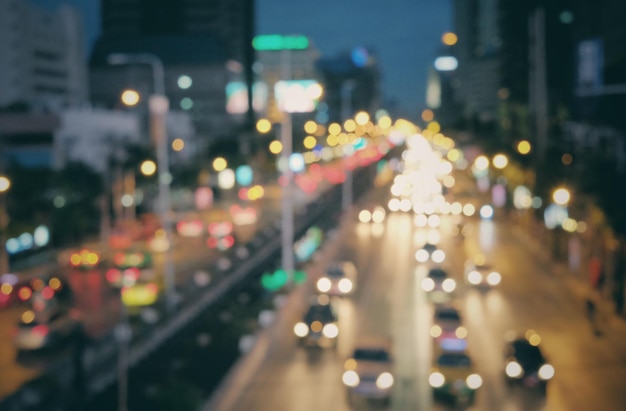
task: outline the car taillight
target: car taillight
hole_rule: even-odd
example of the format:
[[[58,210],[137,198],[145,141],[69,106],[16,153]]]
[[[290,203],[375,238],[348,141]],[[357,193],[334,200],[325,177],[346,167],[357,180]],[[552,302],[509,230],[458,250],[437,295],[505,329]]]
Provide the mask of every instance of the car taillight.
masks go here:
[[[38,325],[34,327],[33,326],[32,332],[40,336],[40,337],[44,337],[48,334],[49,330],[48,326],[44,325]]]

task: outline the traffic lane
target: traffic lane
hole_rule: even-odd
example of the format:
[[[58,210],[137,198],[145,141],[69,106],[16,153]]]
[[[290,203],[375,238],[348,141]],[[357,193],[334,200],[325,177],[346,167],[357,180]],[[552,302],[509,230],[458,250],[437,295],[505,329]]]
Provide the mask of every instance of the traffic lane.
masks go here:
[[[292,329],[294,323],[299,320],[302,313],[292,313],[292,317],[281,325],[281,332],[273,337],[274,345],[263,365],[251,382],[241,394],[238,403],[230,410],[314,410],[326,408],[340,411],[353,409],[347,401],[345,388],[341,382],[343,363],[351,354],[355,341],[366,335],[381,335],[391,337],[396,350],[395,361],[397,380],[391,405],[391,409],[430,409],[430,391],[425,388],[430,350],[427,330],[430,326],[427,302],[416,292],[418,285],[414,272],[416,266],[412,248],[413,232],[409,215],[394,215],[384,224],[367,225],[351,221],[349,233],[341,237],[340,257],[352,260],[358,268],[358,280],[353,297],[338,300],[340,333],[338,351],[320,350],[307,351],[298,347]],[[357,401],[357,408],[382,408],[379,402]]]
[[[500,401],[501,406],[507,406],[506,400],[512,397],[503,384],[504,336],[508,330],[522,331],[534,328],[541,336],[544,353],[556,369],[556,377],[549,383],[546,401],[532,392],[519,396],[521,400],[519,409],[540,410],[545,409],[556,410],[623,409],[626,403],[623,393],[623,383],[626,373],[624,362],[626,351],[618,335],[607,335],[605,339],[594,336],[582,310],[582,302],[572,295],[563,279],[550,270],[550,266],[540,259],[520,240],[519,233],[508,221],[488,222],[474,221],[472,234],[466,241],[467,249],[475,251],[480,249],[491,256],[504,277],[501,286],[485,295],[472,291],[466,295],[465,309],[468,322],[470,350],[480,359],[479,363],[488,380],[485,385],[492,383],[493,389],[485,390],[493,401]]]

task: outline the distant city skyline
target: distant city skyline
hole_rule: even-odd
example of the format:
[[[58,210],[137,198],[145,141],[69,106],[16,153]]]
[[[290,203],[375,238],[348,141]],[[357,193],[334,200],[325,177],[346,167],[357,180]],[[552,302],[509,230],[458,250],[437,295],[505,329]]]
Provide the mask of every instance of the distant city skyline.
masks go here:
[[[386,101],[395,101],[405,115],[415,119],[425,106],[425,93],[428,68],[441,48],[441,34],[452,29],[452,15],[450,1],[414,0],[346,0],[339,2],[332,0],[319,0],[315,2],[295,2],[291,0],[258,0],[256,4],[256,34],[302,34],[308,36],[323,55],[331,56],[339,52],[360,46],[369,48],[378,58],[383,78],[383,96]],[[88,55],[100,33],[100,0],[30,0],[45,7],[54,7],[65,2],[77,8],[83,16],[85,24],[86,44]]]

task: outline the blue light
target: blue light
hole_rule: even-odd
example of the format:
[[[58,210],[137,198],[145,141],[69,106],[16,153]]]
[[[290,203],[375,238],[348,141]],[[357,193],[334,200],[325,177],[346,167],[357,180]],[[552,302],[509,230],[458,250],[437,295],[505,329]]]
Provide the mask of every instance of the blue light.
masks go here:
[[[353,49],[352,50],[351,55],[352,61],[356,67],[365,67],[369,59],[369,55],[366,49],[362,47],[357,47]]]
[[[236,170],[236,179],[238,184],[242,186],[247,186],[251,184],[253,180],[253,172],[252,168],[248,165],[240,165]]]

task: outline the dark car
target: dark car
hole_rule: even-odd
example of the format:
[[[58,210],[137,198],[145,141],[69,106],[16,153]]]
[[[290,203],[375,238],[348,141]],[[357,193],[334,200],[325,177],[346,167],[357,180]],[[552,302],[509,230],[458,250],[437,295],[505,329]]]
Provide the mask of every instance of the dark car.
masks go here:
[[[22,315],[13,332],[13,343],[18,352],[24,352],[41,351],[58,347],[73,336],[79,325],[78,321],[67,312],[61,309],[55,308],[40,310],[26,310]]]
[[[294,329],[295,334],[303,345],[312,345],[321,347],[330,346],[336,346],[337,339],[339,331],[337,324],[337,316],[331,304],[327,304],[313,303],[308,309],[303,318],[303,320],[295,324]]]
[[[524,387],[531,388],[536,388],[545,393],[548,381],[554,376],[555,372],[554,367],[547,362],[539,346],[540,339],[538,335],[534,333],[528,334],[524,337],[515,339],[508,343],[505,354],[506,358],[505,363],[505,374],[507,381],[511,384],[518,384]]]

